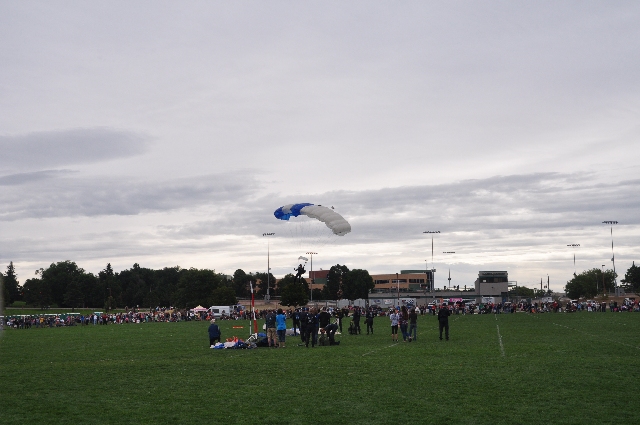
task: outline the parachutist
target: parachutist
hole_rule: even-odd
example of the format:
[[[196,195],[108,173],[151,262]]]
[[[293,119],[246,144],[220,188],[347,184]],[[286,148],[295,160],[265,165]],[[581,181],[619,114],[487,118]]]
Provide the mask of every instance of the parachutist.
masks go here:
[[[294,279],[294,283],[299,280],[301,283],[302,278],[302,275],[307,272],[302,264],[298,264],[300,265],[295,269],[293,270],[297,272],[297,273]]]

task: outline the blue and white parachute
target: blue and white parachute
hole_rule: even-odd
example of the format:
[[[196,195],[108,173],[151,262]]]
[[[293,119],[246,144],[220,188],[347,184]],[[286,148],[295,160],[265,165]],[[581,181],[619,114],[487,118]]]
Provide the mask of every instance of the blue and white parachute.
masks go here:
[[[296,217],[304,215],[310,218],[318,220],[324,223],[335,235],[344,236],[351,231],[351,225],[339,214],[332,209],[324,206],[307,203],[299,203],[297,204],[291,204],[283,206],[274,211],[274,216],[278,219],[287,221],[292,217]]]

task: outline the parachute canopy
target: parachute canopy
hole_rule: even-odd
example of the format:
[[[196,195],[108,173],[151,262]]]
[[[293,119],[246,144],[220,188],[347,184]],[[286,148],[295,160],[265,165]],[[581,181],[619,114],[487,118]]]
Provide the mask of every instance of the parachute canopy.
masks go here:
[[[351,226],[341,215],[337,213],[331,208],[325,207],[320,205],[316,205],[308,203],[299,203],[297,204],[291,204],[280,207],[274,212],[274,216],[278,219],[287,221],[292,217],[296,217],[300,215],[304,215],[322,222],[336,235],[343,236],[351,231]]]

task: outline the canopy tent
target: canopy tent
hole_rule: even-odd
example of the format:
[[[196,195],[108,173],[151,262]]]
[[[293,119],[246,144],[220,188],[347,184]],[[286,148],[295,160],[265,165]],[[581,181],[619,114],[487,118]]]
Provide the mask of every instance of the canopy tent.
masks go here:
[[[205,312],[207,311],[207,308],[205,308],[200,305],[191,310],[196,313]]]

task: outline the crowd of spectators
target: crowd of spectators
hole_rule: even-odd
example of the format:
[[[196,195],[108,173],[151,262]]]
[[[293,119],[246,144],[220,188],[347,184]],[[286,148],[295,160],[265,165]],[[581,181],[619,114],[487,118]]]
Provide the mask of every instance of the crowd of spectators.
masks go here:
[[[157,307],[148,311],[126,308],[124,312],[106,313],[105,312],[27,315],[7,316],[0,324],[12,329],[47,328],[59,327],[158,322],[202,321],[209,321],[215,318],[219,320],[241,320],[250,319],[250,311],[238,308],[227,314],[215,317],[211,311],[198,311],[165,307]],[[601,302],[591,300],[583,301],[573,300],[563,303],[557,301],[542,303],[530,303],[523,301],[516,303],[488,303],[480,304],[456,302],[447,305],[452,314],[500,314],[520,312],[536,313],[589,312],[640,312],[640,306],[637,300],[627,299],[621,303],[615,301]],[[373,333],[373,317],[384,316],[389,313],[374,304],[368,308],[353,306],[349,306],[340,309],[327,307],[322,309],[335,319],[342,332],[342,319],[349,317],[354,327],[354,332],[360,333],[360,317],[364,318],[367,331]],[[413,307],[417,315],[436,315],[439,307],[433,303]],[[290,308],[282,311],[287,319],[293,319],[294,328],[302,308],[294,309]],[[256,319],[265,319],[270,309],[256,310]]]
[[[210,311],[196,312],[192,310],[178,309],[168,307],[158,307],[149,311],[142,311],[126,308],[124,312],[116,312],[108,313],[104,312],[82,313],[24,315],[9,316],[0,323],[10,329],[20,329],[73,326],[81,326],[136,323],[193,321],[208,321],[214,318]],[[249,318],[247,312],[243,311],[233,311],[228,315],[223,315],[217,319],[228,320],[236,320]]]

